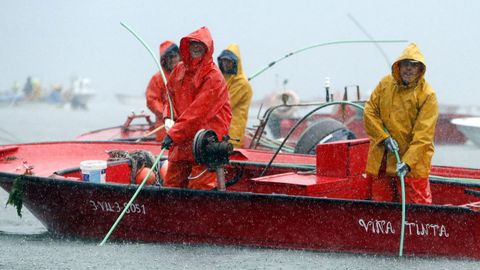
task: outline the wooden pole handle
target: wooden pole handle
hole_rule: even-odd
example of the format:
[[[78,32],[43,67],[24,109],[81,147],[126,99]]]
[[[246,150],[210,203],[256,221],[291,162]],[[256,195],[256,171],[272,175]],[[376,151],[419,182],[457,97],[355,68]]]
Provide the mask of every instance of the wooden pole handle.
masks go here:
[[[159,131],[163,128],[164,128],[165,125],[162,125],[158,127],[148,133],[142,137],[136,140],[135,142],[139,142],[143,140],[141,139],[144,139]]]

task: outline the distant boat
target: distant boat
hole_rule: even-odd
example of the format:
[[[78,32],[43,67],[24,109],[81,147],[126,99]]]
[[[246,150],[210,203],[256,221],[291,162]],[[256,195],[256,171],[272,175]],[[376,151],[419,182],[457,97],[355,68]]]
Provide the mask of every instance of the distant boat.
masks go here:
[[[36,99],[30,99],[26,97],[22,94],[9,94],[9,93],[0,95],[0,107],[15,106],[19,106],[37,104],[47,104],[65,107],[69,107],[73,109],[87,109],[87,105],[90,100],[95,96],[94,92],[77,93],[69,92],[62,95],[57,92],[53,92],[48,95],[40,97]]]
[[[88,78],[76,78],[72,83],[72,87],[70,93],[70,99],[67,99],[72,109],[87,109],[87,104],[90,99],[95,95],[95,91],[91,87],[91,80]]]
[[[477,146],[480,147],[480,117],[467,117],[465,118],[456,118],[451,120],[451,123],[455,125],[465,136]]]
[[[76,109],[87,109],[87,104],[90,99],[94,97],[94,94],[92,93],[76,93],[78,94],[74,94],[70,102],[70,104],[71,108]]]
[[[0,95],[0,105],[10,105],[23,100],[24,99],[24,95],[21,93],[6,92],[1,94]]]
[[[88,78],[74,78],[71,83],[71,86],[64,90],[61,85],[56,83],[52,85],[50,90],[41,87],[40,83],[38,81],[35,90],[28,92],[15,90],[5,91],[0,94],[0,106],[20,106],[25,104],[28,105],[39,103],[43,103],[75,109],[87,109],[88,102],[96,95],[96,91],[91,86],[91,80]]]
[[[119,102],[125,105],[128,105],[133,107],[136,108],[146,107],[146,100],[145,96],[122,94],[115,94],[116,97]]]

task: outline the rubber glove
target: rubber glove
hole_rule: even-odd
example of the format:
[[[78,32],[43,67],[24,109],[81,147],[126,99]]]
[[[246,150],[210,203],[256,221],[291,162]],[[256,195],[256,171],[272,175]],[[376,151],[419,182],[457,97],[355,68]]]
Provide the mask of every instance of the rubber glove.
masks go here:
[[[391,138],[393,137],[388,137],[383,141],[384,147],[388,149],[390,152],[394,153],[399,150],[398,144],[395,139]]]
[[[402,162],[402,163],[397,164],[396,171],[398,176],[402,176],[404,177],[409,171],[410,173],[410,168],[407,163]]]
[[[169,135],[166,135],[163,140],[161,147],[162,149],[166,149],[168,150],[173,142],[173,141]]]
[[[175,124],[175,121],[171,120],[170,118],[166,118],[164,122],[165,128],[167,132],[168,132],[171,127]]]

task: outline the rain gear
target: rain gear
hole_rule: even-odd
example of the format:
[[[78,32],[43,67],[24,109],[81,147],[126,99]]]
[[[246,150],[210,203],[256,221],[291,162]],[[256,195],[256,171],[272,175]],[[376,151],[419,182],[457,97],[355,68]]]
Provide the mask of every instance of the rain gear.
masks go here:
[[[213,41],[208,28],[202,27],[181,39],[180,46],[180,54],[183,61],[176,66],[169,78],[168,87],[173,106],[175,125],[167,132],[174,142],[169,152],[169,164],[166,182],[167,186],[178,186],[178,179],[174,179],[174,175],[179,175],[178,170],[188,171],[192,174],[193,169],[183,165],[179,166],[173,165],[187,161],[195,166],[192,150],[193,138],[200,129],[212,129],[220,139],[228,133],[232,116],[227,87],[221,72],[214,62],[212,56],[214,49]],[[189,50],[189,41],[197,41],[203,43],[206,48],[205,54],[199,59],[192,59]],[[213,189],[216,185],[215,178],[202,177],[202,179],[197,179],[193,182],[204,182],[195,186],[199,189]],[[170,117],[168,102],[164,109],[164,117]]]
[[[248,114],[253,92],[246,76],[243,71],[239,47],[237,44],[232,43],[222,52],[218,58],[218,62],[227,83],[227,86],[230,97],[230,103],[232,110],[232,120],[230,125],[229,134],[231,138],[240,139],[240,141],[234,141],[233,144],[236,147],[241,147],[243,142],[245,130],[248,118]],[[222,68],[221,61],[222,58],[226,58],[231,60],[235,63],[233,69],[230,73]]]
[[[426,68],[425,59],[415,44],[411,43],[402,53],[392,66],[392,73],[382,79],[374,90],[366,104],[364,113],[365,127],[370,139],[370,144],[366,169],[367,174],[378,176],[384,155],[386,154],[386,176],[396,176],[396,159],[393,153],[386,152],[383,143],[386,138],[390,136],[398,142],[400,159],[408,165],[411,169],[405,180],[406,184],[417,185],[413,189],[431,199],[428,180],[434,148],[434,133],[438,115],[437,97],[434,91],[424,78]],[[418,61],[422,64],[418,77],[407,85],[401,80],[399,62],[408,59]],[[428,183],[413,184],[423,178]]]
[[[160,72],[156,72],[151,78],[148,85],[145,93],[147,102],[147,106],[154,114],[156,118],[155,128],[163,124],[163,113],[164,105],[167,101],[166,94],[166,89]],[[171,41],[166,41],[161,43],[159,49],[162,69],[165,75],[167,80],[168,80],[170,73],[166,68],[165,60],[165,56],[172,52],[178,52],[178,46]],[[160,129],[156,134],[156,141],[162,141],[166,134],[165,129]]]

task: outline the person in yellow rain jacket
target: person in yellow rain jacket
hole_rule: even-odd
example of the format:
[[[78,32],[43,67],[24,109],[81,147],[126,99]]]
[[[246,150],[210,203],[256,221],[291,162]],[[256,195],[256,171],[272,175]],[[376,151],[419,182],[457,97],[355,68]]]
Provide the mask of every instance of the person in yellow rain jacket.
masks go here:
[[[428,178],[431,166],[431,161],[434,151],[434,133],[438,115],[437,97],[433,89],[424,78],[426,67],[424,57],[416,45],[412,42],[403,52],[393,65],[391,74],[383,78],[374,90],[366,104],[364,114],[365,127],[370,140],[370,144],[366,169],[367,177],[371,178],[371,185],[372,199],[378,201],[400,201],[401,193],[399,175],[405,176],[406,203],[432,204],[432,196]],[[395,156],[395,149],[399,152],[401,163],[397,164]]]
[[[243,71],[239,48],[237,44],[231,43],[218,57],[218,64],[227,83],[227,86],[230,98],[230,103],[232,110],[232,118],[229,130],[229,136],[234,139],[233,143],[234,147],[242,147],[243,140],[248,118],[248,114],[253,92],[246,76]]]

